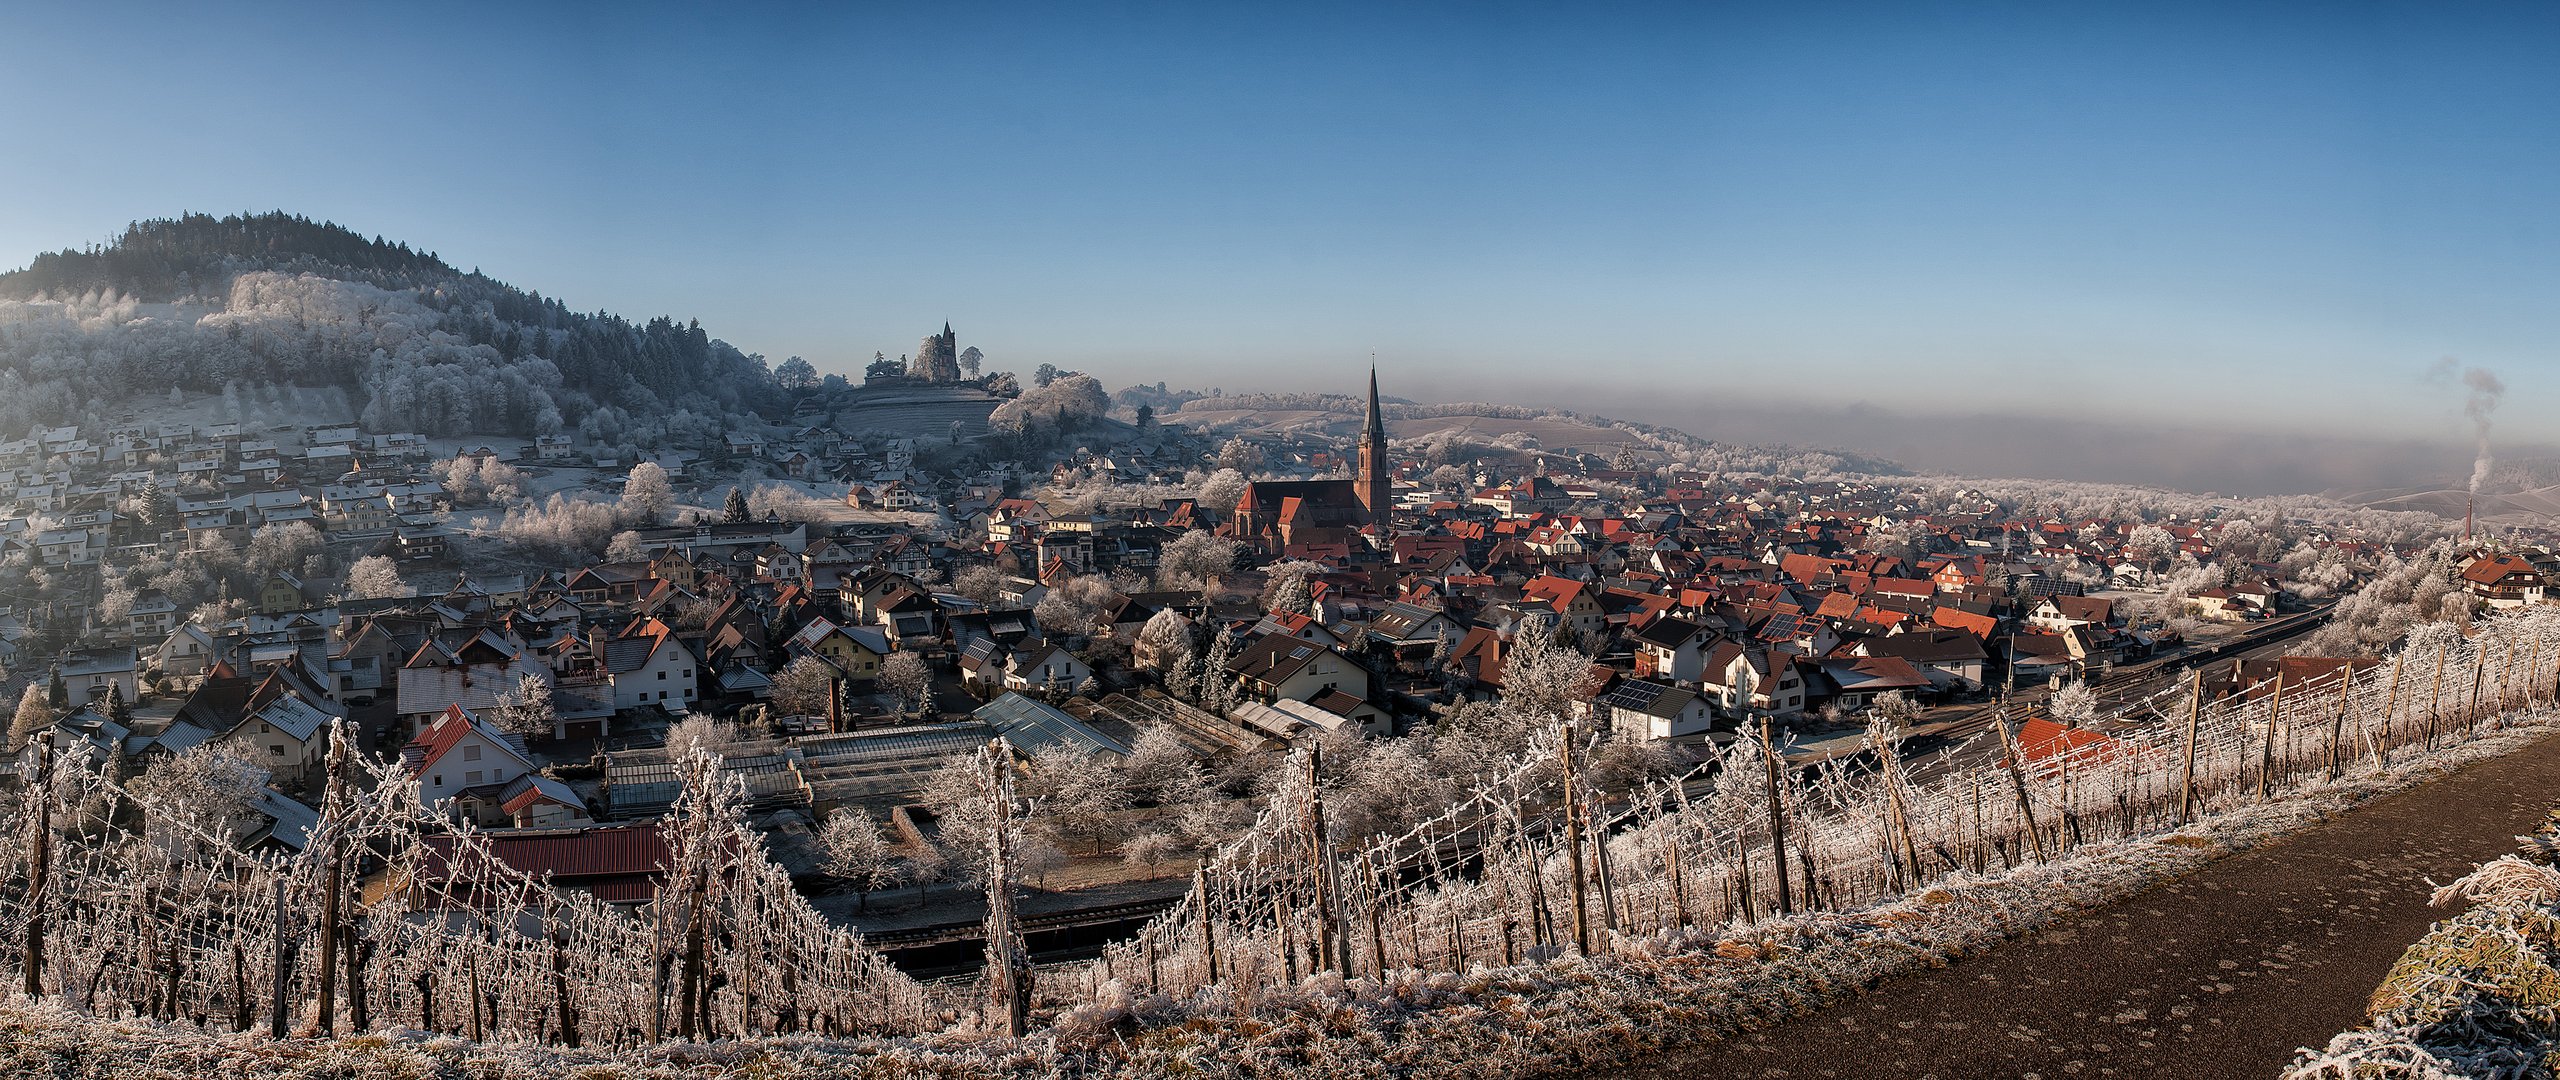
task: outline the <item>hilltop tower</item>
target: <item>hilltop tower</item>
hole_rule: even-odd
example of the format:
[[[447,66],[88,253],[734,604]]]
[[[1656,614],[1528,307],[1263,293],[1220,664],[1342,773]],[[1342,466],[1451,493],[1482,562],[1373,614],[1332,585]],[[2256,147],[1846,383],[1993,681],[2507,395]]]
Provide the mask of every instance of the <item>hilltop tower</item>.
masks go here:
[[[947,321],[944,329],[939,335],[929,335],[922,339],[919,350],[908,366],[908,374],[929,382],[947,383],[960,381],[960,374],[957,359],[956,336]]]
[[[1354,480],[1355,493],[1369,520],[1384,535],[1391,520],[1392,488],[1388,475],[1387,443],[1378,391],[1376,370],[1373,364],[1370,376],[1366,417],[1359,447],[1357,473]]]

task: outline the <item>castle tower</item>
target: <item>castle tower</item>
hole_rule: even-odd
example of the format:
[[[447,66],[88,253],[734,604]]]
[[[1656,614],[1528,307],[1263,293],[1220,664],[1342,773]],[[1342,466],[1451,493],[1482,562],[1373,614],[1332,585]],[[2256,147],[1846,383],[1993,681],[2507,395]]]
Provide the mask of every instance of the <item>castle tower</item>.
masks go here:
[[[959,376],[955,335],[947,321],[944,329],[939,335],[930,335],[922,339],[918,353],[908,365],[908,374],[930,382],[942,383],[958,382]]]
[[[1376,525],[1383,536],[1391,520],[1392,487],[1388,477],[1387,443],[1381,411],[1375,366],[1371,372],[1366,417],[1358,454],[1358,470],[1354,480],[1355,493],[1367,513],[1369,523]]]

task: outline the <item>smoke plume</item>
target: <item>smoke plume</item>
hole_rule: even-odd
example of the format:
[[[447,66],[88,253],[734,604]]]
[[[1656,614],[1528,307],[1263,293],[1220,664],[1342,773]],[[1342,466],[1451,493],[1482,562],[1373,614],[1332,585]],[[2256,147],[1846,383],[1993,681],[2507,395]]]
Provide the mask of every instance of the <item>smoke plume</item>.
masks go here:
[[[2481,367],[2464,367],[2451,356],[2440,360],[2428,370],[2428,381],[2439,384],[2452,382],[2457,374],[2465,392],[2464,414],[2473,423],[2478,455],[2467,487],[2470,492],[2477,495],[2489,478],[2494,462],[2490,440],[2494,413],[2503,397],[2505,386],[2496,374]]]

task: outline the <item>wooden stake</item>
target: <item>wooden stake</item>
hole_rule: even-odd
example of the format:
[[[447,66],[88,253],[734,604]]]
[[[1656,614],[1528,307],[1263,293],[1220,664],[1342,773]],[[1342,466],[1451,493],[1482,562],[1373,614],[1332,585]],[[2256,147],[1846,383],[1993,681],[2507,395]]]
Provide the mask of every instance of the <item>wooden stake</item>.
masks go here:
[[[1209,863],[1205,858],[1195,868],[1195,881],[1194,894],[1198,903],[1207,982],[1214,985],[1220,981],[1219,959],[1214,917],[1210,898]]]
[[[1575,950],[1578,954],[1589,955],[1589,939],[1586,874],[1583,851],[1583,827],[1580,810],[1581,802],[1574,746],[1577,736],[1575,726],[1569,723],[1565,726],[1562,747],[1563,787],[1565,808],[1569,872],[1571,879],[1571,916]]]
[[[1760,718],[1760,732],[1763,742],[1766,789],[1771,836],[1771,855],[1777,893],[1777,906],[1779,914],[1792,914],[1794,906],[1786,857],[1786,820],[1780,797],[1780,764],[1769,718],[1765,715]]]
[[[2023,755],[2008,725],[2008,719],[2005,715],[1996,719],[1994,727],[2000,734],[2008,764],[2007,771],[2012,782],[2016,801],[2037,862],[2042,865],[2047,859],[2045,843],[2035,819],[2023,768]]]
[[[2199,720],[2202,703],[2203,678],[2200,671],[2195,674],[2190,695],[2190,705],[2184,727],[2180,798],[2177,823],[2181,828],[2191,823],[2196,799],[2195,774]]]
[[[2257,788],[2257,800],[2264,803],[2270,796],[2272,776],[2274,769],[2274,744],[2278,729],[2282,723],[2282,711],[2287,687],[2285,674],[2280,665],[2272,692],[2267,732],[2261,743],[2260,765]]]
[[[29,792],[35,804],[27,850],[25,903],[29,913],[23,934],[23,991],[30,1000],[42,1000],[46,927],[45,909],[49,901],[54,761],[50,733],[40,732],[35,736],[37,749],[36,779]]]

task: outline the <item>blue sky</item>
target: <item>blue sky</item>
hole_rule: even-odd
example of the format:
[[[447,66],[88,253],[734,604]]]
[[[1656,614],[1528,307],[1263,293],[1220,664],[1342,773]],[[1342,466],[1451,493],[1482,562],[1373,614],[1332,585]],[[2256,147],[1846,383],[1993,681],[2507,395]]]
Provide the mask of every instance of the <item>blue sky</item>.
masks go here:
[[[1372,351],[1406,397],[1646,404],[1675,423],[1686,403],[1864,404],[1915,413],[2081,410],[2116,417],[2180,416],[2446,439],[2464,434],[2457,397],[2419,379],[2443,355],[2498,371],[2513,388],[2500,430],[2560,440],[2548,401],[2560,384],[2560,5],[1972,5],[1415,5],[496,6],[45,8],[13,13],[0,50],[0,263],[101,239],[136,217],[280,207],[403,240],[584,308],[691,317],[744,348],[840,371],[951,322],[998,367],[1079,366],[1116,386],[1141,381],[1246,389],[1351,389]]]

